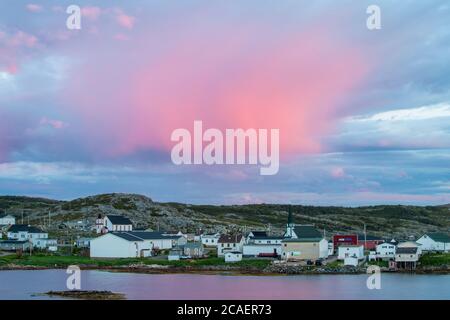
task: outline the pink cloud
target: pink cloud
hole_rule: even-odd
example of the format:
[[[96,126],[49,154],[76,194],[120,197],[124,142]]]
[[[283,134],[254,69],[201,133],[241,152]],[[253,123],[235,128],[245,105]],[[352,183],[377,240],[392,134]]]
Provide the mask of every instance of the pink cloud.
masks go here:
[[[322,150],[321,137],[333,130],[338,118],[346,112],[345,101],[362,83],[371,67],[367,62],[367,52],[353,44],[341,42],[331,28],[312,26],[302,31],[276,32],[266,27],[243,25],[237,26],[212,24],[208,19],[206,23],[154,31],[149,28],[141,34],[134,31],[132,38],[125,42],[117,41],[102,48],[100,43],[93,42],[86,54],[85,64],[77,67],[66,86],[64,98],[83,119],[87,134],[93,137],[89,142],[95,150],[112,156],[126,154],[144,149],[170,150],[173,144],[170,140],[171,131],[178,128],[192,128],[193,120],[202,120],[206,128],[280,128],[281,155],[317,152]],[[104,54],[105,49],[115,53]]]
[[[36,46],[38,42],[38,38],[33,35],[19,30],[13,34],[9,34],[5,32],[0,32],[0,71],[7,72],[11,74],[16,74],[22,61]]]
[[[50,126],[55,129],[62,129],[66,127],[68,125],[64,122],[59,120],[49,119],[45,117],[43,117],[40,121],[40,125],[43,126]]]
[[[35,36],[22,31],[17,31],[16,33],[10,36],[8,40],[7,39],[9,45],[14,47],[18,47],[22,46],[31,47],[35,46],[38,40]]]
[[[41,5],[35,4],[34,4],[31,3],[26,5],[26,9],[31,12],[40,12],[44,9],[43,8]]]
[[[345,177],[346,174],[344,169],[340,167],[336,167],[331,170],[331,176],[334,178],[341,178]]]
[[[131,16],[126,14],[121,11],[119,11],[116,17],[117,23],[121,26],[127,29],[133,29],[135,22],[135,17]]]
[[[87,18],[91,20],[97,20],[100,15],[102,11],[101,8],[93,6],[87,6],[81,8],[81,12],[82,16]]]

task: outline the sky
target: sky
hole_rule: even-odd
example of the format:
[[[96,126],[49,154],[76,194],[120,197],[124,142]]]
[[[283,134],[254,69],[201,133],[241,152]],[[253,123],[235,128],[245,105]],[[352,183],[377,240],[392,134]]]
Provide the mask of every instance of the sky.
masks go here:
[[[383,204],[432,205],[450,203],[450,5],[447,0],[411,1],[376,1],[230,0],[36,1],[13,0],[0,2],[0,195],[25,195],[67,200],[95,194],[116,192],[145,194],[156,201],[171,201],[200,204],[289,203],[296,204],[353,206]],[[194,120],[201,120],[207,128],[278,128],[280,132],[280,169],[277,175],[261,176],[256,165],[174,165],[171,160],[171,132],[178,128],[192,129]],[[66,9],[71,3],[81,7],[81,30],[68,30]],[[374,3],[381,8],[381,30],[368,30],[366,8]]]

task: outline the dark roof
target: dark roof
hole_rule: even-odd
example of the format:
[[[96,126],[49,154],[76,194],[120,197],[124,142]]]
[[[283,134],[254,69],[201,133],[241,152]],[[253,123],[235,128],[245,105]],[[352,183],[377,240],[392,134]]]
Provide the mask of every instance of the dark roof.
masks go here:
[[[107,215],[107,217],[111,222],[112,224],[117,225],[132,225],[132,223],[130,219],[129,218],[117,215]]]
[[[15,233],[19,232],[38,233],[46,233],[40,229],[36,227],[23,224],[15,224],[17,225],[12,225],[8,230],[8,232],[12,232]]]
[[[284,243],[287,242],[296,242],[300,243],[313,242],[319,242],[324,238],[287,238],[281,241]]]
[[[251,231],[251,232],[253,235],[253,237],[267,237],[267,232],[265,231]]]
[[[281,240],[285,238],[281,236],[262,236],[260,237],[251,237],[251,239],[258,240]]]
[[[0,240],[0,244],[24,244],[29,242],[26,240]]]
[[[114,232],[110,233],[112,234],[128,241],[142,241],[143,239],[139,237],[133,235],[127,232]]]
[[[178,239],[182,236],[168,236],[164,235],[160,232],[156,232],[136,231],[130,231],[128,232],[111,232],[111,233],[124,239],[130,241],[154,240],[161,239],[170,239],[170,240],[174,239]]]
[[[315,228],[314,226],[310,225],[300,225],[294,227],[294,231],[297,236],[298,239],[304,239],[302,240],[309,239],[317,239],[321,240],[323,237],[322,233]]]
[[[450,238],[448,234],[442,233],[437,232],[435,233],[431,233],[427,234],[430,238],[437,242],[439,242],[450,243]]]
[[[414,254],[416,253],[418,248],[416,247],[401,247],[396,249],[396,254]]]
[[[242,235],[221,235],[218,241],[218,243],[237,243],[241,241],[242,237]]]

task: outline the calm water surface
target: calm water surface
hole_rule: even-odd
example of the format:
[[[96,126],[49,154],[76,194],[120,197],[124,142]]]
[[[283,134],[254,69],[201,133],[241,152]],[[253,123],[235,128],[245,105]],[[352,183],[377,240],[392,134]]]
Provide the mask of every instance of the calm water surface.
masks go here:
[[[83,290],[108,290],[125,294],[128,299],[262,299],[266,300],[275,299],[427,299],[450,299],[450,275],[419,275],[397,274],[382,274],[380,290],[369,290],[366,286],[367,275],[260,276],[193,275],[189,274],[168,274],[158,275],[104,272],[100,271],[82,271],[81,278],[81,285]],[[52,290],[66,290],[66,280],[68,276],[64,270],[41,270],[39,271],[0,271],[0,299],[50,299],[36,294]]]

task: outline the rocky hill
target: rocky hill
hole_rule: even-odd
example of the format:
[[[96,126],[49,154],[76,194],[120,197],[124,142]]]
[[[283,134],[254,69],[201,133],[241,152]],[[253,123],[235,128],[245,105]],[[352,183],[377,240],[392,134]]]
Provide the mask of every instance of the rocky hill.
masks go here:
[[[10,196],[0,197],[0,210],[16,217],[18,222],[29,223],[38,225],[49,231],[67,228],[80,220],[92,226],[98,214],[119,214],[130,218],[137,228],[150,228],[156,230],[181,230],[185,232],[206,231],[215,231],[261,229],[270,229],[274,232],[281,232],[287,219],[287,206],[279,204],[234,205],[230,206],[195,205],[176,203],[160,203],[142,195],[130,194],[104,194],[67,201],[59,201],[47,199]],[[362,232],[365,223],[369,234],[391,237],[419,236],[425,232],[436,231],[448,232],[450,228],[450,209],[446,206],[392,206],[384,205],[353,208],[337,207],[324,207],[293,205],[292,209],[296,224],[313,224],[321,229],[325,229],[328,234],[338,232]]]

